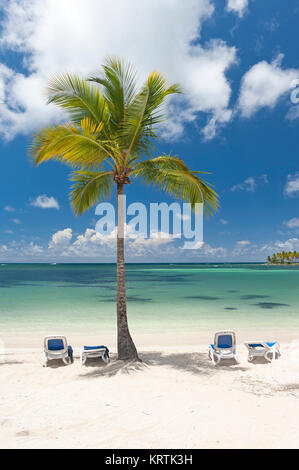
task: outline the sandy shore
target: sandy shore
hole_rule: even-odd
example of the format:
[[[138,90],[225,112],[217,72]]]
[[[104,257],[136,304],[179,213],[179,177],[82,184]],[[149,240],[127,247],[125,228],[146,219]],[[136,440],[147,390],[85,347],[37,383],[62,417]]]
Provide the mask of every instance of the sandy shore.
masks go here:
[[[144,362],[139,364],[126,364],[116,361],[113,354],[111,364],[102,367],[97,361],[82,367],[78,362],[79,348],[75,346],[75,363],[70,366],[53,365],[46,368],[41,367],[41,349],[24,349],[6,348],[0,359],[0,448],[247,448],[299,448],[299,340],[282,344],[282,357],[270,364],[262,362],[248,364],[245,346],[239,344],[238,350],[241,361],[240,365],[228,364],[215,368],[207,358],[207,346],[158,346],[141,348],[140,354]]]

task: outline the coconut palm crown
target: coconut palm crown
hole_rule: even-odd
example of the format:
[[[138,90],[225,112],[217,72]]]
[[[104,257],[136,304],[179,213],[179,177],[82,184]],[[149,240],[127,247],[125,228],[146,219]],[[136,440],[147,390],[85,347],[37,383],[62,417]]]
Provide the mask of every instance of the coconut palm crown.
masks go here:
[[[34,136],[30,149],[31,155],[36,165],[49,160],[57,160],[70,166],[72,170],[71,177],[72,185],[70,195],[71,205],[76,215],[82,214],[98,202],[110,198],[114,187],[116,187],[118,198],[117,275],[118,358],[124,360],[138,360],[137,351],[129,331],[127,316],[124,258],[124,239],[123,234],[124,224],[123,209],[121,201],[125,186],[138,179],[148,185],[153,185],[179,199],[190,202],[193,207],[196,203],[204,203],[206,213],[211,214],[216,210],[218,203],[217,195],[210,185],[201,177],[199,171],[191,171],[180,158],[169,155],[160,155],[150,158],[153,151],[159,125],[165,118],[163,107],[168,96],[181,92],[178,85],[168,85],[163,75],[155,70],[150,74],[143,85],[138,90],[136,75],[132,65],[117,58],[108,58],[102,67],[100,75],[85,79],[73,74],[57,75],[48,85],[48,103],[53,103],[61,108],[69,118],[68,122],[47,127],[41,130]]]

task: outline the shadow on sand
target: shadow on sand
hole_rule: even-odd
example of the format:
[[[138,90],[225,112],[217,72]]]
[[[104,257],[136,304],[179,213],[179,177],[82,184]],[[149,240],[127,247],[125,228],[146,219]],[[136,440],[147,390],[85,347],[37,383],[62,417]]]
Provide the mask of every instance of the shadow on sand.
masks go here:
[[[187,372],[198,375],[211,375],[216,373],[220,369],[224,369],[231,372],[238,371],[247,371],[249,367],[243,367],[230,360],[222,361],[216,368],[209,359],[206,353],[181,353],[163,354],[160,352],[146,352],[144,353],[140,353],[141,362],[132,362],[118,361],[115,356],[112,356],[111,362],[107,365],[98,361],[93,364],[87,362],[85,367],[92,367],[94,370],[79,375],[81,376],[93,378],[102,376],[103,377],[110,377],[119,373],[130,374],[142,371],[151,366],[157,367],[164,366],[170,367],[175,370],[182,372]]]
[[[8,361],[0,360],[0,366],[13,365],[17,365],[24,364],[24,361],[17,361],[11,360],[13,361]]]

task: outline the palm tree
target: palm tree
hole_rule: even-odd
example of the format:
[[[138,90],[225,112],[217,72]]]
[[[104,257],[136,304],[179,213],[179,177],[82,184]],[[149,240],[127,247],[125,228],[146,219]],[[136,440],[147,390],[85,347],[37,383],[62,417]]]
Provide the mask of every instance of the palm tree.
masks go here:
[[[116,58],[108,58],[102,68],[101,75],[84,79],[72,74],[59,75],[50,82],[48,88],[48,102],[58,105],[69,117],[69,121],[63,125],[57,124],[40,130],[34,137],[30,149],[32,158],[37,165],[52,159],[61,161],[72,168],[71,178],[73,185],[70,195],[71,205],[76,215],[82,214],[100,200],[109,198],[115,184],[117,192],[118,230],[117,237],[117,304],[118,360],[138,360],[137,351],[129,331],[127,315],[124,250],[124,219],[122,199],[124,187],[135,179],[139,179],[146,184],[155,186],[177,198],[190,202],[193,208],[196,203],[204,202],[205,212],[212,215],[218,205],[218,197],[214,190],[199,175],[200,171],[191,171],[180,158],[168,155],[149,157],[156,139],[158,126],[165,118],[162,108],[168,95],[180,93],[180,88],[176,84],[169,86],[163,75],[156,71],[150,74],[141,88],[137,89],[136,76],[132,66]]]

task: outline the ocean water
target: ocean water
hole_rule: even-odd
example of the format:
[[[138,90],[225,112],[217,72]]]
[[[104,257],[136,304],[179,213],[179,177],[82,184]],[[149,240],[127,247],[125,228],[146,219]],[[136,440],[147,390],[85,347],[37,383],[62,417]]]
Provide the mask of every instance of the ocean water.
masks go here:
[[[299,327],[299,266],[274,267],[256,264],[127,264],[128,311],[130,326],[135,332],[192,331],[202,328],[236,328],[265,327],[290,329]],[[76,332],[115,331],[116,319],[115,297],[116,291],[116,267],[112,264],[0,264],[0,332],[9,333],[31,331],[60,331],[71,330]]]

